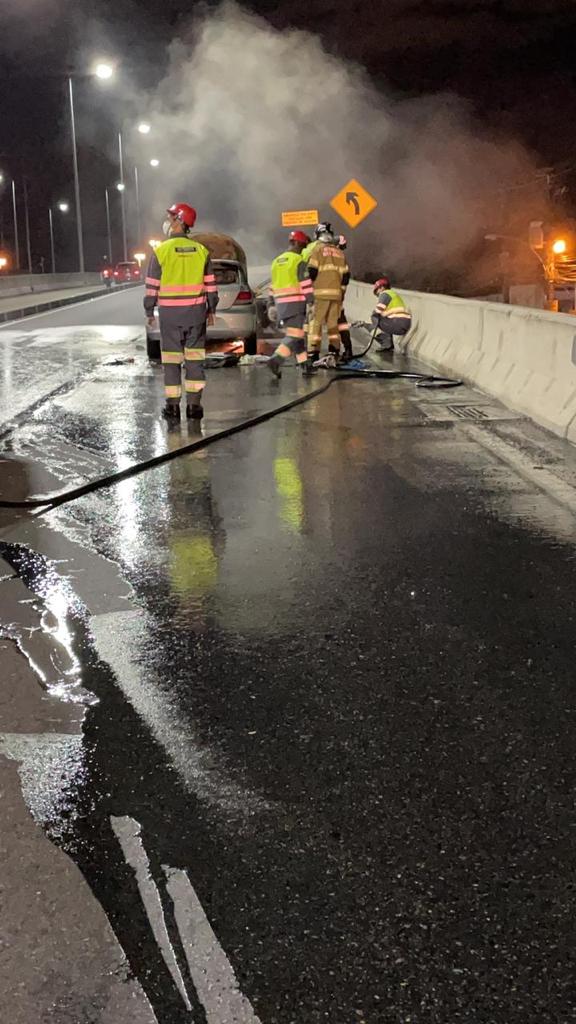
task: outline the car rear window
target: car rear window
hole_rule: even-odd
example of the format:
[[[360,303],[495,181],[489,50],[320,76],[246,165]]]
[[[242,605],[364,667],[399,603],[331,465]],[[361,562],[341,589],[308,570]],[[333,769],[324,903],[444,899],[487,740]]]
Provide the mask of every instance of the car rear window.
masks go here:
[[[137,263],[127,262],[125,263],[120,263],[117,265],[117,269],[134,269],[138,267]]]
[[[212,265],[216,280],[217,285],[232,285],[242,283],[241,271],[239,266],[228,264],[220,264],[213,261]]]

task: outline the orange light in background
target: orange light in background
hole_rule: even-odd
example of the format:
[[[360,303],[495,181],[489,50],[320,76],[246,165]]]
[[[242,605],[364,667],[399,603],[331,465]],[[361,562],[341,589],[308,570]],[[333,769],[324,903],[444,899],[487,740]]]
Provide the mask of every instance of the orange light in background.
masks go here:
[[[554,254],[559,255],[564,254],[567,249],[567,244],[565,239],[559,238],[553,242],[552,246],[552,250]]]
[[[0,255],[0,271],[4,271],[8,268],[8,264],[9,262],[7,257],[2,255]]]
[[[140,267],[146,258],[146,254],[142,252],[135,252],[134,254],[134,258],[138,263]]]
[[[149,240],[149,244],[153,250],[156,248],[161,244],[159,240],[155,239],[151,239]]]

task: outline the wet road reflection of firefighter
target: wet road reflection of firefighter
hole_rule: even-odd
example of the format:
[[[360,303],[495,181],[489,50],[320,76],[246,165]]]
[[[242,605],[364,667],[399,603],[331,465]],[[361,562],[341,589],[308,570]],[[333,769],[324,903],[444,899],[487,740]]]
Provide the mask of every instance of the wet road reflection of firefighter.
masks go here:
[[[203,450],[195,455],[177,459],[169,464],[169,479],[167,487],[167,508],[169,516],[166,526],[167,556],[169,561],[167,576],[172,594],[178,601],[181,614],[192,628],[199,629],[205,625],[210,609],[210,597],[217,587],[219,576],[219,563],[225,548],[226,535],[213,497],[211,475],[211,455]],[[177,436],[172,441],[176,446],[182,442]]]

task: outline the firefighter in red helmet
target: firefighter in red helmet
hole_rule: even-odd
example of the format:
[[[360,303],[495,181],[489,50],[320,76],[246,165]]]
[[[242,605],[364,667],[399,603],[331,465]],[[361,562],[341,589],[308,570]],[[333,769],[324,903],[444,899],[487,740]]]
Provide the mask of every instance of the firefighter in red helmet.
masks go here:
[[[375,332],[375,339],[378,344],[380,351],[394,351],[394,336],[405,336],[412,327],[412,317],[401,296],[391,286],[390,278],[383,276],[375,282],[373,289],[374,294],[377,298],[377,304],[372,315],[372,322]]]
[[[289,237],[289,246],[273,262],[271,268],[271,286],[279,323],[285,335],[268,362],[268,368],[277,378],[281,377],[283,364],[290,355],[294,355],[297,363],[307,376],[312,370],[307,357],[304,325],[307,307],[313,301],[313,288],[302,253],[309,240],[308,236],[300,230],[294,230]]]
[[[182,390],[182,363],[185,368],[186,416],[190,419],[199,420],[203,417],[202,395],[205,384],[204,364],[207,322],[213,317],[218,301],[218,292],[208,250],[204,245],[188,236],[196,221],[196,210],[186,203],[175,203],[167,211],[168,216],[163,225],[164,234],[169,237],[153,251],[148,267],[144,305],[149,323],[153,323],[154,308],[158,303],[166,403],[162,414],[170,421],[179,421]]]

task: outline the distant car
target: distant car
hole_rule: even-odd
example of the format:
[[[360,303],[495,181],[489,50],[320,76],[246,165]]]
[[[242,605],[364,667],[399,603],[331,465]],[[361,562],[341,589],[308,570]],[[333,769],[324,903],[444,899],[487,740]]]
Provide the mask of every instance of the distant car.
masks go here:
[[[124,262],[119,262],[116,266],[113,272],[113,278],[115,283],[128,283],[132,281],[140,281],[142,276],[140,267],[136,261],[128,261]]]
[[[212,265],[218,288],[219,300],[214,324],[207,328],[207,341],[212,347],[216,342],[228,343],[229,349],[243,348],[244,354],[257,354],[257,316],[255,296],[248,282],[246,270],[241,262],[229,259],[212,259]],[[150,359],[160,359],[160,334],[158,322],[158,308],[155,309],[155,326],[147,325],[147,352]]]

